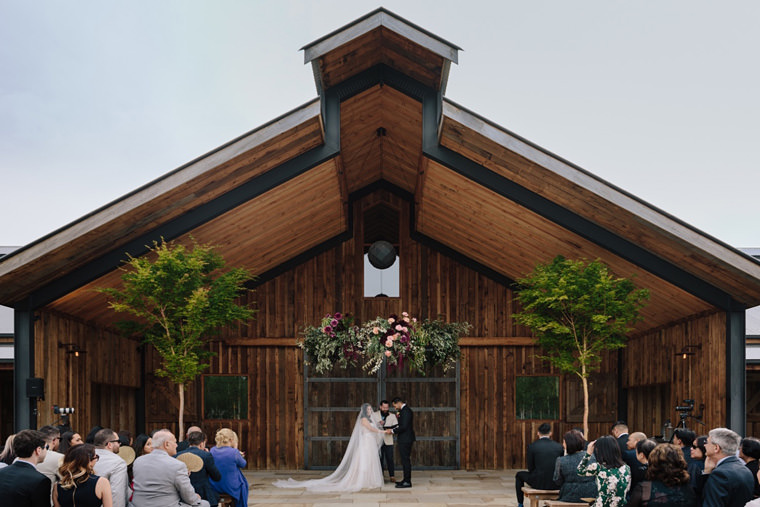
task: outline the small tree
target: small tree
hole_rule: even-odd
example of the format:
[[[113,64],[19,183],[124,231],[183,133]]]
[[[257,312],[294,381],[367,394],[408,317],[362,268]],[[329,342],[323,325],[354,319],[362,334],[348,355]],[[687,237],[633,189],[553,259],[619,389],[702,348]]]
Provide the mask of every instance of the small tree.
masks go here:
[[[212,354],[206,347],[206,336],[235,321],[245,321],[253,318],[256,310],[236,304],[235,300],[247,290],[243,284],[253,276],[247,271],[238,267],[224,271],[225,261],[211,246],[194,244],[190,252],[181,244],[166,243],[162,237],[161,244],[155,242],[147,255],[137,258],[130,256],[122,269],[123,288],[100,288],[96,290],[109,296],[109,307],[118,312],[124,312],[135,318],[117,324],[129,334],[141,333],[146,343],[153,345],[162,358],[161,366],[155,371],[157,376],[165,377],[177,385],[179,397],[179,435],[184,433],[184,391],[187,383],[195,379],[209,365],[205,362]]]
[[[589,394],[588,389],[588,379],[591,373],[599,369],[602,352],[625,347],[628,332],[632,329],[631,325],[640,319],[639,312],[650,295],[646,289],[637,289],[631,280],[614,277],[606,265],[598,259],[587,264],[584,260],[573,261],[558,255],[550,264],[536,266],[533,272],[525,278],[518,281],[517,297],[524,310],[515,315],[516,321],[532,330],[538,344],[547,353],[544,357],[563,372],[577,375],[582,381],[584,401],[583,427],[588,439]]]

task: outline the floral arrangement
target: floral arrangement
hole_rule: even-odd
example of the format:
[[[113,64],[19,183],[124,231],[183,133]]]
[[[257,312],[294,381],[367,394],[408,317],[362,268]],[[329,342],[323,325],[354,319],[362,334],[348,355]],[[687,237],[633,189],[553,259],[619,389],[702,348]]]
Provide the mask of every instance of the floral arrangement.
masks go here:
[[[339,313],[329,314],[324,317],[319,327],[307,326],[303,333],[303,340],[298,344],[306,353],[309,361],[317,373],[329,371],[336,363],[343,368],[360,364],[371,374],[376,373],[383,364],[401,368],[407,363],[422,374],[426,363],[443,365],[444,371],[453,366],[460,356],[458,339],[472,327],[467,323],[446,323],[440,320],[419,321],[404,311],[400,316],[378,317],[359,326],[354,325],[353,317]]]

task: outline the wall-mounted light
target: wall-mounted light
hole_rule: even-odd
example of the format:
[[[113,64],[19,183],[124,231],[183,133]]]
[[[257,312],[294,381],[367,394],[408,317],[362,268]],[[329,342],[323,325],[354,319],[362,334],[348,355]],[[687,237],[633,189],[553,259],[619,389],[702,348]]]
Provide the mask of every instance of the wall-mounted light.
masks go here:
[[[686,345],[682,347],[681,351],[675,354],[677,356],[681,356],[685,360],[689,356],[693,356],[697,354],[696,350],[701,350],[701,344],[697,345]]]
[[[71,354],[75,357],[80,357],[80,355],[85,354],[86,350],[82,349],[81,346],[75,343],[63,343],[59,342],[58,347],[66,349],[66,354]]]

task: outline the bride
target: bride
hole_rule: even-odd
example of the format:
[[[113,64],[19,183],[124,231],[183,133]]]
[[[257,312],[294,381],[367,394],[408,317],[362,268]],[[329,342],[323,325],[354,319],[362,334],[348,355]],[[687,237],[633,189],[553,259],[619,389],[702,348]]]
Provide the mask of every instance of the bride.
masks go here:
[[[368,403],[364,403],[361,408],[346,450],[341,462],[333,473],[324,478],[301,481],[296,481],[292,479],[275,481],[273,485],[283,488],[304,488],[312,492],[354,492],[364,489],[382,488],[384,481],[378,451],[383,441],[383,431],[377,428],[372,422],[372,406]]]

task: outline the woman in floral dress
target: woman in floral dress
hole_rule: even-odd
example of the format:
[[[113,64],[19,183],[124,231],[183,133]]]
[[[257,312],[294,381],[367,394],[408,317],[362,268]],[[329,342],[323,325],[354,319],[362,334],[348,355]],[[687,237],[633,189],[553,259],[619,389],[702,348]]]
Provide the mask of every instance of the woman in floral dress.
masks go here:
[[[629,466],[623,462],[617,440],[611,436],[604,436],[589,444],[583,457],[578,466],[578,475],[595,476],[599,496],[596,498],[595,507],[621,507],[627,505],[626,496],[631,484],[631,472]],[[592,454],[597,461],[590,462]]]

